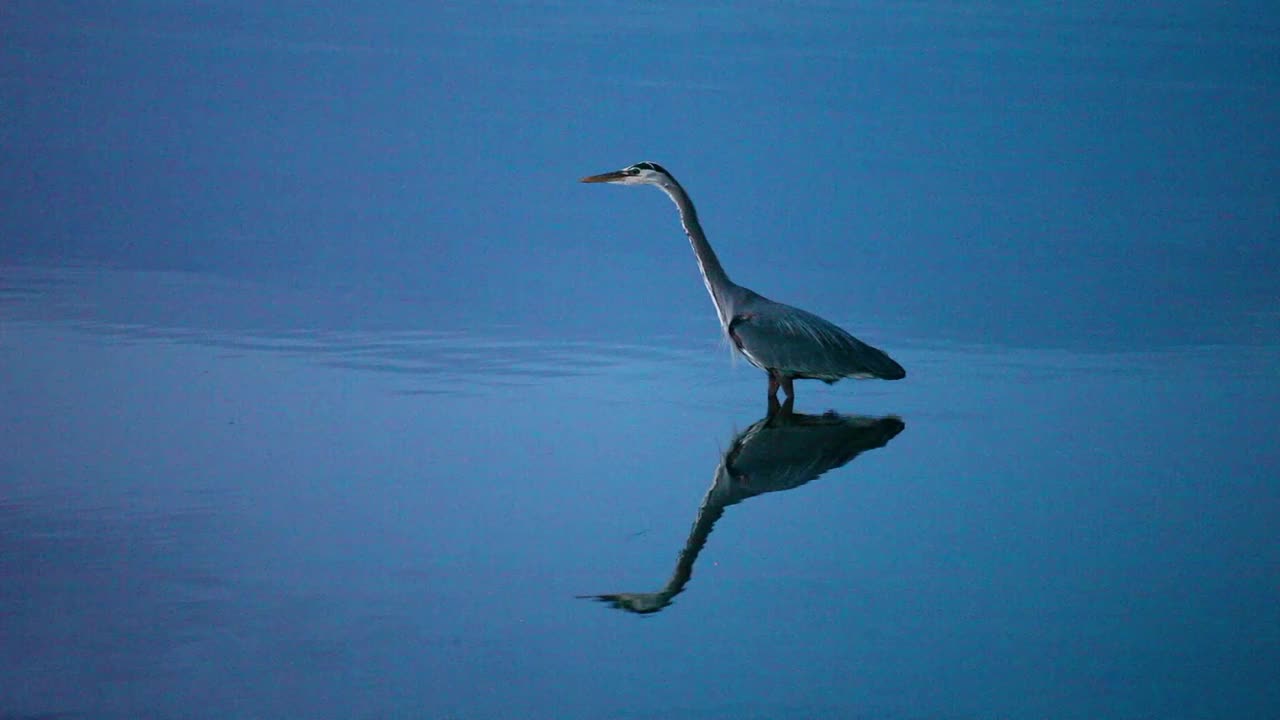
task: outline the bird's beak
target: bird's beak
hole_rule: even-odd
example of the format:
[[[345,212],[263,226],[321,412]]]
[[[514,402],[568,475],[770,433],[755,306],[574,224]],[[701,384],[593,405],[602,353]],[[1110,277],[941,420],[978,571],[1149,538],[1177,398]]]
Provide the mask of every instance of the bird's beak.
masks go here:
[[[621,171],[615,171],[602,174],[585,177],[580,180],[580,182],[587,183],[605,183],[617,181],[625,177],[625,173]]]

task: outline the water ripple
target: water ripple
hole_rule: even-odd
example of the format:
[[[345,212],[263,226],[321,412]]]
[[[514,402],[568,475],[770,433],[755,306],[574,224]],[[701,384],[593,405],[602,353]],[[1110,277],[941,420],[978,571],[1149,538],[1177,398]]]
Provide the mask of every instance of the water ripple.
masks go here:
[[[0,272],[0,320],[17,324],[60,327],[122,343],[165,343],[198,346],[239,354],[263,353],[300,359],[327,367],[395,375],[428,376],[442,383],[480,383],[495,386],[519,385],[616,371],[624,365],[647,373],[655,364],[705,362],[694,348],[670,349],[635,344],[579,340],[529,340],[507,329],[464,330],[327,328],[323,325],[356,325],[383,308],[345,307],[341,313],[330,313],[334,297],[295,297],[266,287],[248,286],[213,278],[169,273],[142,273],[105,270],[7,268]],[[404,316],[398,320],[403,326],[416,321]],[[245,307],[252,307],[252,317],[246,317]]]

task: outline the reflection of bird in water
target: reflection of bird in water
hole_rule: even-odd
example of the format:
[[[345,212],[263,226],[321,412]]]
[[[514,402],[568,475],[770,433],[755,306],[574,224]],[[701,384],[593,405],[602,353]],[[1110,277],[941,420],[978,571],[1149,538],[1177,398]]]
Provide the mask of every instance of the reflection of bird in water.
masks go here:
[[[775,397],[780,386],[788,398],[794,396],[793,379],[818,379],[831,384],[845,377],[895,379],[905,378],[905,370],[884,352],[855,338],[839,327],[806,311],[770,300],[732,282],[723,269],[702,230],[691,199],[670,173],[656,163],[642,162],[620,170],[584,178],[581,182],[632,185],[656,185],[674,201],[696,256],[702,276],[716,308],[722,328],[735,347],[748,361],[768,373],[769,397]]]
[[[579,596],[609,603],[612,607],[642,614],[654,613],[666,607],[690,580],[695,560],[705,545],[713,527],[727,507],[757,495],[796,488],[833,469],[843,466],[862,452],[884,446],[905,428],[903,421],[893,416],[879,418],[841,415],[831,412],[821,415],[793,414],[789,402],[780,408],[774,401],[767,416],[749,427],[735,438],[716,470],[714,481],[704,498],[671,578],[658,592],[625,593]]]

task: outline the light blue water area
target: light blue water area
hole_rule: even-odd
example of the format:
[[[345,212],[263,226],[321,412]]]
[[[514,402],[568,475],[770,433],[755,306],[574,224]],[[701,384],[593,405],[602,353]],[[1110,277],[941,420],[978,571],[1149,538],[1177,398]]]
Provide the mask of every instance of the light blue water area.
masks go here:
[[[0,591],[0,718],[1263,718],[1280,716],[1279,544],[1280,304],[1277,247],[1280,17],[1270,5],[996,7],[987,5],[645,5],[160,3],[9,3],[0,30]],[[646,159],[663,162],[687,188],[731,278],[769,297],[817,312],[888,352],[908,370],[903,381],[798,382],[794,408],[770,408],[764,378],[723,340],[672,205],[653,189],[578,184],[576,179]]]
[[[940,346],[891,337],[911,382],[800,386],[802,418],[767,421],[762,374],[715,348],[631,348],[600,344],[515,343],[499,337],[314,328],[251,332],[214,324],[173,327],[117,314],[121,287],[164,304],[200,280],[115,272],[52,278],[10,271],[4,323],[4,698],[18,716],[60,711],[102,717],[277,717],[736,716],[1257,716],[1276,704],[1270,669],[1277,657],[1275,428],[1280,402],[1275,347],[1094,354],[1014,348]],[[211,282],[207,302],[235,308],[237,288]],[[269,326],[286,297],[263,305],[255,321]]]

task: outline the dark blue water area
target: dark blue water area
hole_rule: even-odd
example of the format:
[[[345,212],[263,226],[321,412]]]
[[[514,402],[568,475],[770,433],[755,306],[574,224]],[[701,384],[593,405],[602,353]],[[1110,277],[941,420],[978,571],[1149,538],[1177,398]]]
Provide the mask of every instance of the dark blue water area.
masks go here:
[[[1280,662],[1275,517],[1280,517],[1277,346],[1199,346],[1096,352],[931,341],[881,328],[877,337],[910,371],[905,382],[800,383],[794,412],[769,415],[762,373],[732,358],[711,327],[652,343],[531,339],[514,330],[410,330],[411,304],[179,273],[6,267],[0,297],[3,453],[0,463],[0,709],[10,717],[178,718],[593,717],[1267,717],[1280,706],[1273,670]]]

